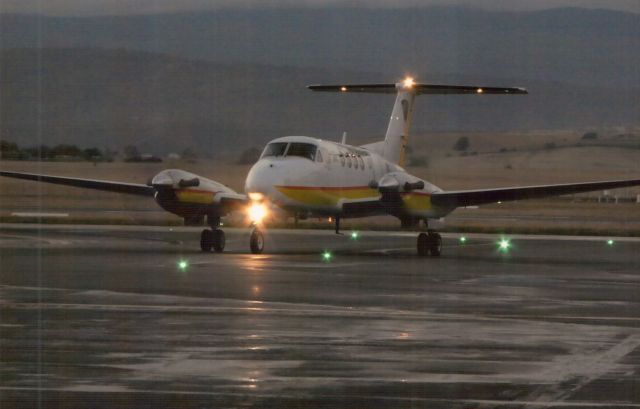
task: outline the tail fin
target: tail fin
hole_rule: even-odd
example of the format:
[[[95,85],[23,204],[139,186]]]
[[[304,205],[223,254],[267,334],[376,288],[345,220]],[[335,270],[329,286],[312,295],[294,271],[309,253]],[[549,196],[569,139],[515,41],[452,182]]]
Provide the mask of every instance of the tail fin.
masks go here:
[[[425,94],[473,94],[477,95],[492,94],[511,95],[528,93],[525,89],[521,88],[440,85],[416,83],[409,77],[399,83],[394,84],[324,85],[312,85],[307,87],[313,91],[338,92],[385,93],[396,93],[397,95],[384,141],[370,145],[388,161],[404,166],[405,149],[408,142],[408,138],[412,117],[415,96]]]

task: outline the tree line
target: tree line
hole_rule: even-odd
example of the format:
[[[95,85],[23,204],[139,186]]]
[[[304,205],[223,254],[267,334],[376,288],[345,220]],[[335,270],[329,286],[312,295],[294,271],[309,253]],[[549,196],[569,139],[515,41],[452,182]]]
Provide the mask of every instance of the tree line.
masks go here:
[[[102,150],[96,147],[84,148],[69,144],[59,144],[54,146],[42,145],[22,148],[16,143],[3,140],[0,140],[0,158],[7,160],[31,160],[62,161],[99,161],[112,162],[116,153],[108,150]]]

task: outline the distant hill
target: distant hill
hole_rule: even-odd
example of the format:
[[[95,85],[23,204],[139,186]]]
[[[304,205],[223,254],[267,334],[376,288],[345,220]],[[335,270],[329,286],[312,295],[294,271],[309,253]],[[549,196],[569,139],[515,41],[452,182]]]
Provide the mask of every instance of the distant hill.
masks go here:
[[[218,63],[139,51],[86,48],[45,48],[41,49],[7,49],[0,52],[0,138],[17,142],[21,145],[72,143],[85,147],[92,146],[116,148],[135,143],[144,152],[160,154],[192,147],[201,154],[212,155],[262,144],[271,138],[289,134],[302,134],[337,140],[345,129],[351,142],[360,143],[383,137],[393,96],[316,94],[305,89],[306,84],[339,81],[390,81],[387,74],[335,69],[269,65],[249,63]],[[440,75],[437,81],[450,82],[478,81],[483,84],[527,86],[531,92],[530,96],[507,97],[441,96],[420,98],[417,103],[414,128],[416,132],[435,130],[470,131],[571,128],[576,129],[638,124],[640,104],[638,89],[571,85],[560,82],[535,81],[524,78],[501,78],[496,76],[466,75]]]
[[[319,8],[265,8],[223,9],[207,12],[134,16],[114,16],[83,18],[61,18],[26,15],[0,15],[0,47],[7,49],[19,47],[82,47],[121,48],[168,54],[185,58],[228,63],[245,63],[319,68],[339,72],[346,70],[364,71],[394,77],[408,73],[433,81],[450,74],[475,78],[520,79],[527,81],[549,81],[615,89],[624,94],[631,88],[640,88],[640,14],[571,8],[523,12],[496,12],[464,7],[440,7],[433,6],[400,9],[331,7]]]

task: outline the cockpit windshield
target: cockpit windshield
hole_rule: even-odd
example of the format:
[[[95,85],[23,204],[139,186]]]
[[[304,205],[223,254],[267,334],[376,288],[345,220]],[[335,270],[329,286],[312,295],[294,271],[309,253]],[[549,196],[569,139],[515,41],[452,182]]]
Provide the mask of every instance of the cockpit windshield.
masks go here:
[[[262,155],[261,154],[261,158],[273,156],[277,157],[279,156],[283,156],[286,150],[288,144],[285,142],[275,142],[273,143],[269,143],[266,147]]]
[[[293,142],[295,143],[291,143],[287,152],[287,157],[292,156],[297,156],[307,158],[314,162],[317,146],[313,144],[303,143],[297,143]]]

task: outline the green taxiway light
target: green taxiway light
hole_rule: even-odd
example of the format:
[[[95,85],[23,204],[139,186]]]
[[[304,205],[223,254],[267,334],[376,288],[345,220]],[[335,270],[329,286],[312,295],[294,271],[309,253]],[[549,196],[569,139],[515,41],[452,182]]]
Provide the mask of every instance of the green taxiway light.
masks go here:
[[[511,246],[510,240],[506,239],[501,239],[498,243],[499,250],[504,252],[508,251]]]
[[[332,256],[332,253],[329,251],[324,251],[322,254],[322,256],[323,260],[327,262],[331,260]]]
[[[608,238],[607,243],[609,246],[613,246],[615,242],[613,241],[615,240],[609,239]]]
[[[185,271],[188,267],[189,264],[188,263],[186,260],[180,260],[177,265],[178,265],[178,267],[181,271]]]
[[[461,236],[459,239],[460,243],[464,243],[462,244],[466,243],[467,239],[465,236]]]
[[[351,239],[356,240],[359,238],[359,233],[356,231],[352,231],[351,234]]]

